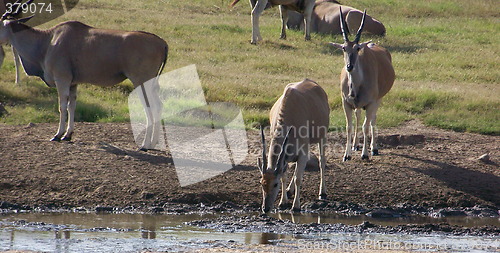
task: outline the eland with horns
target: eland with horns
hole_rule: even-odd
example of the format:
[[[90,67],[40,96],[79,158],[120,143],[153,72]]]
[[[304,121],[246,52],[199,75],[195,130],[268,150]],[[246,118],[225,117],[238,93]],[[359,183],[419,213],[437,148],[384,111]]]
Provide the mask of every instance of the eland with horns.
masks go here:
[[[361,159],[368,159],[368,136],[370,130],[371,132],[371,144],[370,146],[372,155],[378,155],[378,148],[376,142],[377,135],[376,124],[376,113],[381,103],[382,97],[386,95],[392,87],[395,79],[395,74],[390,53],[385,48],[370,42],[372,41],[360,43],[361,33],[362,33],[366,16],[366,9],[364,12],[361,24],[356,34],[354,41],[351,42],[348,37],[347,26],[343,17],[342,11],[340,8],[340,17],[341,27],[344,44],[330,43],[334,47],[343,50],[345,65],[342,69],[340,77],[340,82],[343,106],[346,118],[347,141],[343,161],[351,160],[351,150],[359,150],[358,126],[361,115],[361,109],[366,110],[366,116],[363,125],[363,145]],[[352,112],[355,111],[356,117],[356,126],[353,139]]]
[[[130,32],[95,28],[76,21],[63,22],[47,30],[40,30],[23,24],[34,16],[20,19],[15,18],[16,13],[6,12],[2,17],[2,26],[0,30],[0,41],[8,41],[19,54],[24,68],[28,75],[40,77],[48,86],[57,88],[59,100],[60,121],[58,130],[52,141],[71,140],[74,129],[74,124],[77,90],[77,84],[86,83],[109,87],[128,79],[133,83],[135,87],[141,86],[144,96],[140,99],[146,111],[147,121],[146,136],[142,145],[143,150],[154,148],[158,141],[160,128],[160,117],[162,104],[157,93],[159,87],[157,78],[164,68],[168,53],[168,45],[162,38],[150,33],[139,31]],[[146,96],[144,83],[153,80],[153,93]],[[30,0],[23,4],[29,4],[34,0]]]
[[[294,195],[292,211],[300,211],[300,193],[304,171],[310,156],[310,145],[318,143],[320,156],[319,162],[321,179],[320,183],[319,198],[326,199],[326,189],[324,177],[326,164],[325,151],[329,121],[329,106],[326,92],[314,81],[306,79],[300,82],[288,84],[285,88],[283,95],[276,101],[270,112],[270,128],[271,140],[268,153],[266,148],[264,132],[261,127],[262,148],[262,157],[258,159],[258,165],[262,176],[261,181],[263,196],[262,211],[269,212],[273,207],[281,186],[282,196],[279,204],[282,209],[288,203],[288,195]],[[284,175],[288,167],[288,162],[296,162],[294,174],[287,189],[285,187],[285,179]]]

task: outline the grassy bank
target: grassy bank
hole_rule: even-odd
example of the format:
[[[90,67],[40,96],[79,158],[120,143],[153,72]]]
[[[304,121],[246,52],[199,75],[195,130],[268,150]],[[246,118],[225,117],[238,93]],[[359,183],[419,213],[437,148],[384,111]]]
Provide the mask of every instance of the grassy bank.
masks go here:
[[[277,8],[267,10],[261,20],[261,31],[265,41],[257,46],[250,45],[249,40],[251,35],[250,8],[247,2],[241,2],[232,10],[227,8],[228,1],[215,0],[165,1],[150,0],[146,1],[125,2],[116,0],[81,0],[75,9],[61,17],[40,27],[46,28],[66,20],[78,20],[93,26],[127,30],[143,30],[155,33],[164,38],[170,45],[170,56],[165,71],[173,70],[190,64],[196,64],[207,100],[232,102],[243,108],[245,121],[249,126],[266,122],[268,111],[287,83],[299,81],[306,77],[316,80],[328,92],[331,108],[331,129],[341,129],[345,124],[338,85],[339,74],[343,63],[342,54],[326,44],[330,41],[341,42],[341,36],[313,35],[312,41],[306,43],[300,31],[289,31],[288,40],[278,40],[280,22]],[[497,67],[500,60],[500,41],[499,8],[495,1],[440,0],[426,1],[404,1],[384,0],[380,1],[352,0],[348,4],[359,9],[368,8],[368,13],[385,23],[388,35],[384,38],[363,36],[362,40],[372,40],[388,48],[392,54],[397,77],[393,90],[387,95],[379,111],[378,122],[380,127],[396,126],[406,120],[417,118],[429,125],[456,130],[498,135],[500,131],[500,72]],[[0,118],[0,122],[12,124],[25,124],[29,122],[58,122],[57,91],[46,87],[40,79],[23,77],[23,85],[14,85],[14,68],[10,52],[0,71],[0,101],[9,113]],[[128,120],[127,95],[133,88],[128,81],[114,88],[103,88],[87,85],[80,85],[76,120],[99,122],[123,122]]]

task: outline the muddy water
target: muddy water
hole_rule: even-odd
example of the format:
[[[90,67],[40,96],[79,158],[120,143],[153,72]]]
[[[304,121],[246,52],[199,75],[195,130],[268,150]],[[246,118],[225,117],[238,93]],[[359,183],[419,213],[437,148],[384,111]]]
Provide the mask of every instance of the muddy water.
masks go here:
[[[425,216],[412,216],[397,218],[372,218],[364,215],[354,216],[349,216],[338,214],[330,214],[326,215],[316,214],[306,214],[296,215],[289,213],[277,213],[269,215],[272,217],[284,220],[289,220],[295,223],[307,224],[308,223],[340,223],[348,225],[357,225],[365,221],[371,222],[371,223],[384,226],[395,226],[403,224],[413,224],[446,223],[451,225],[455,225],[467,227],[478,227],[488,225],[500,227],[500,219],[494,217],[488,218],[484,218],[465,216],[460,216],[436,218]]]
[[[401,250],[401,249],[438,251],[443,250],[456,250],[469,252],[480,251],[498,252],[500,248],[499,237],[465,237],[437,235],[433,236],[366,234],[339,233],[335,234],[286,235],[282,234],[245,232],[227,233],[184,225],[189,221],[215,218],[220,215],[161,215],[139,214],[104,214],[82,213],[21,213],[0,215],[0,251],[11,250],[27,250],[51,252],[120,252],[124,251],[135,252],[146,250],[153,251],[187,251],[215,247],[232,247],[232,245],[246,245],[250,247],[260,244],[275,245],[296,250],[301,249],[370,249]],[[363,216],[356,217],[307,215],[273,214],[275,218],[289,220],[298,223],[330,223],[359,224],[366,220],[381,225],[393,225],[411,223],[433,223],[446,222],[457,225],[470,226],[492,225],[499,226],[499,220],[495,218],[456,218],[438,219],[424,218],[388,219],[378,220]]]

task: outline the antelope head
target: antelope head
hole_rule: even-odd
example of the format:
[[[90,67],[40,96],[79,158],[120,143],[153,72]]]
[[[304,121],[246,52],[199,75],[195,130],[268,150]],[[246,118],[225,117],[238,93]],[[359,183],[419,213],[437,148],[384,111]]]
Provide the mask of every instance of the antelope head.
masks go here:
[[[6,20],[8,20],[17,19],[21,13],[23,9],[21,6],[28,6],[35,0],[29,0],[25,3],[22,3],[21,5],[22,0],[17,0],[16,2],[12,4],[12,10],[16,10],[10,13],[9,10],[4,11],[6,12],[2,14],[1,20],[2,22]],[[29,17],[21,20],[27,21],[34,16],[31,16]]]
[[[348,37],[348,30],[346,22],[343,15],[341,7],[339,7],[340,11],[340,21],[341,31],[343,36],[344,42],[343,44],[335,43],[330,43],[330,45],[342,50],[344,54],[345,68],[346,71],[350,77],[351,81],[349,83],[349,97],[356,98],[356,88],[352,86],[357,84],[352,81],[353,72],[358,72],[358,77],[360,74],[360,69],[357,64],[358,57],[360,52],[367,44],[371,43],[371,41],[359,43],[365,22],[366,14],[366,9],[363,14],[361,23],[354,40],[350,41]]]
[[[286,154],[286,149],[291,128],[288,131],[285,137],[281,146],[281,150],[274,166],[275,167],[268,167],[268,161],[266,155],[266,148],[264,132],[261,126],[262,152],[262,157],[258,159],[258,166],[262,176],[260,181],[262,188],[263,198],[262,211],[265,213],[269,212],[273,207],[276,199],[278,195],[281,184],[281,178],[286,170],[287,168],[287,163],[285,158]]]
[[[24,23],[31,19],[34,16],[30,16],[25,18],[19,18],[20,14],[21,14],[22,8],[12,7],[13,11],[17,9],[17,12],[10,12],[6,10],[1,17],[0,22],[0,43],[5,43],[9,42],[9,38],[11,30],[11,29],[8,28],[10,24],[16,23]],[[18,6],[15,4],[20,4],[22,0],[17,0],[14,4],[14,6]],[[34,0],[30,0],[23,4],[29,5]]]

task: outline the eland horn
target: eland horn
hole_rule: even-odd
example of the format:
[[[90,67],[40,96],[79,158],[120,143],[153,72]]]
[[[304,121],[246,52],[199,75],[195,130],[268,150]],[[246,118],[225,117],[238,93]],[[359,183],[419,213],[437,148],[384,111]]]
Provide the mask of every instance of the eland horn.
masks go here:
[[[262,164],[265,166],[267,166],[266,146],[265,141],[264,129],[261,125],[260,127],[261,134],[262,150]]]
[[[342,8],[340,7],[339,6],[340,16],[340,25],[342,34],[345,42],[347,42],[349,41],[348,36],[348,28],[346,23],[342,12]]]
[[[366,8],[363,13],[363,15],[361,23],[356,35],[354,42],[355,44],[359,43],[361,36],[362,31],[364,27],[366,15]]]

